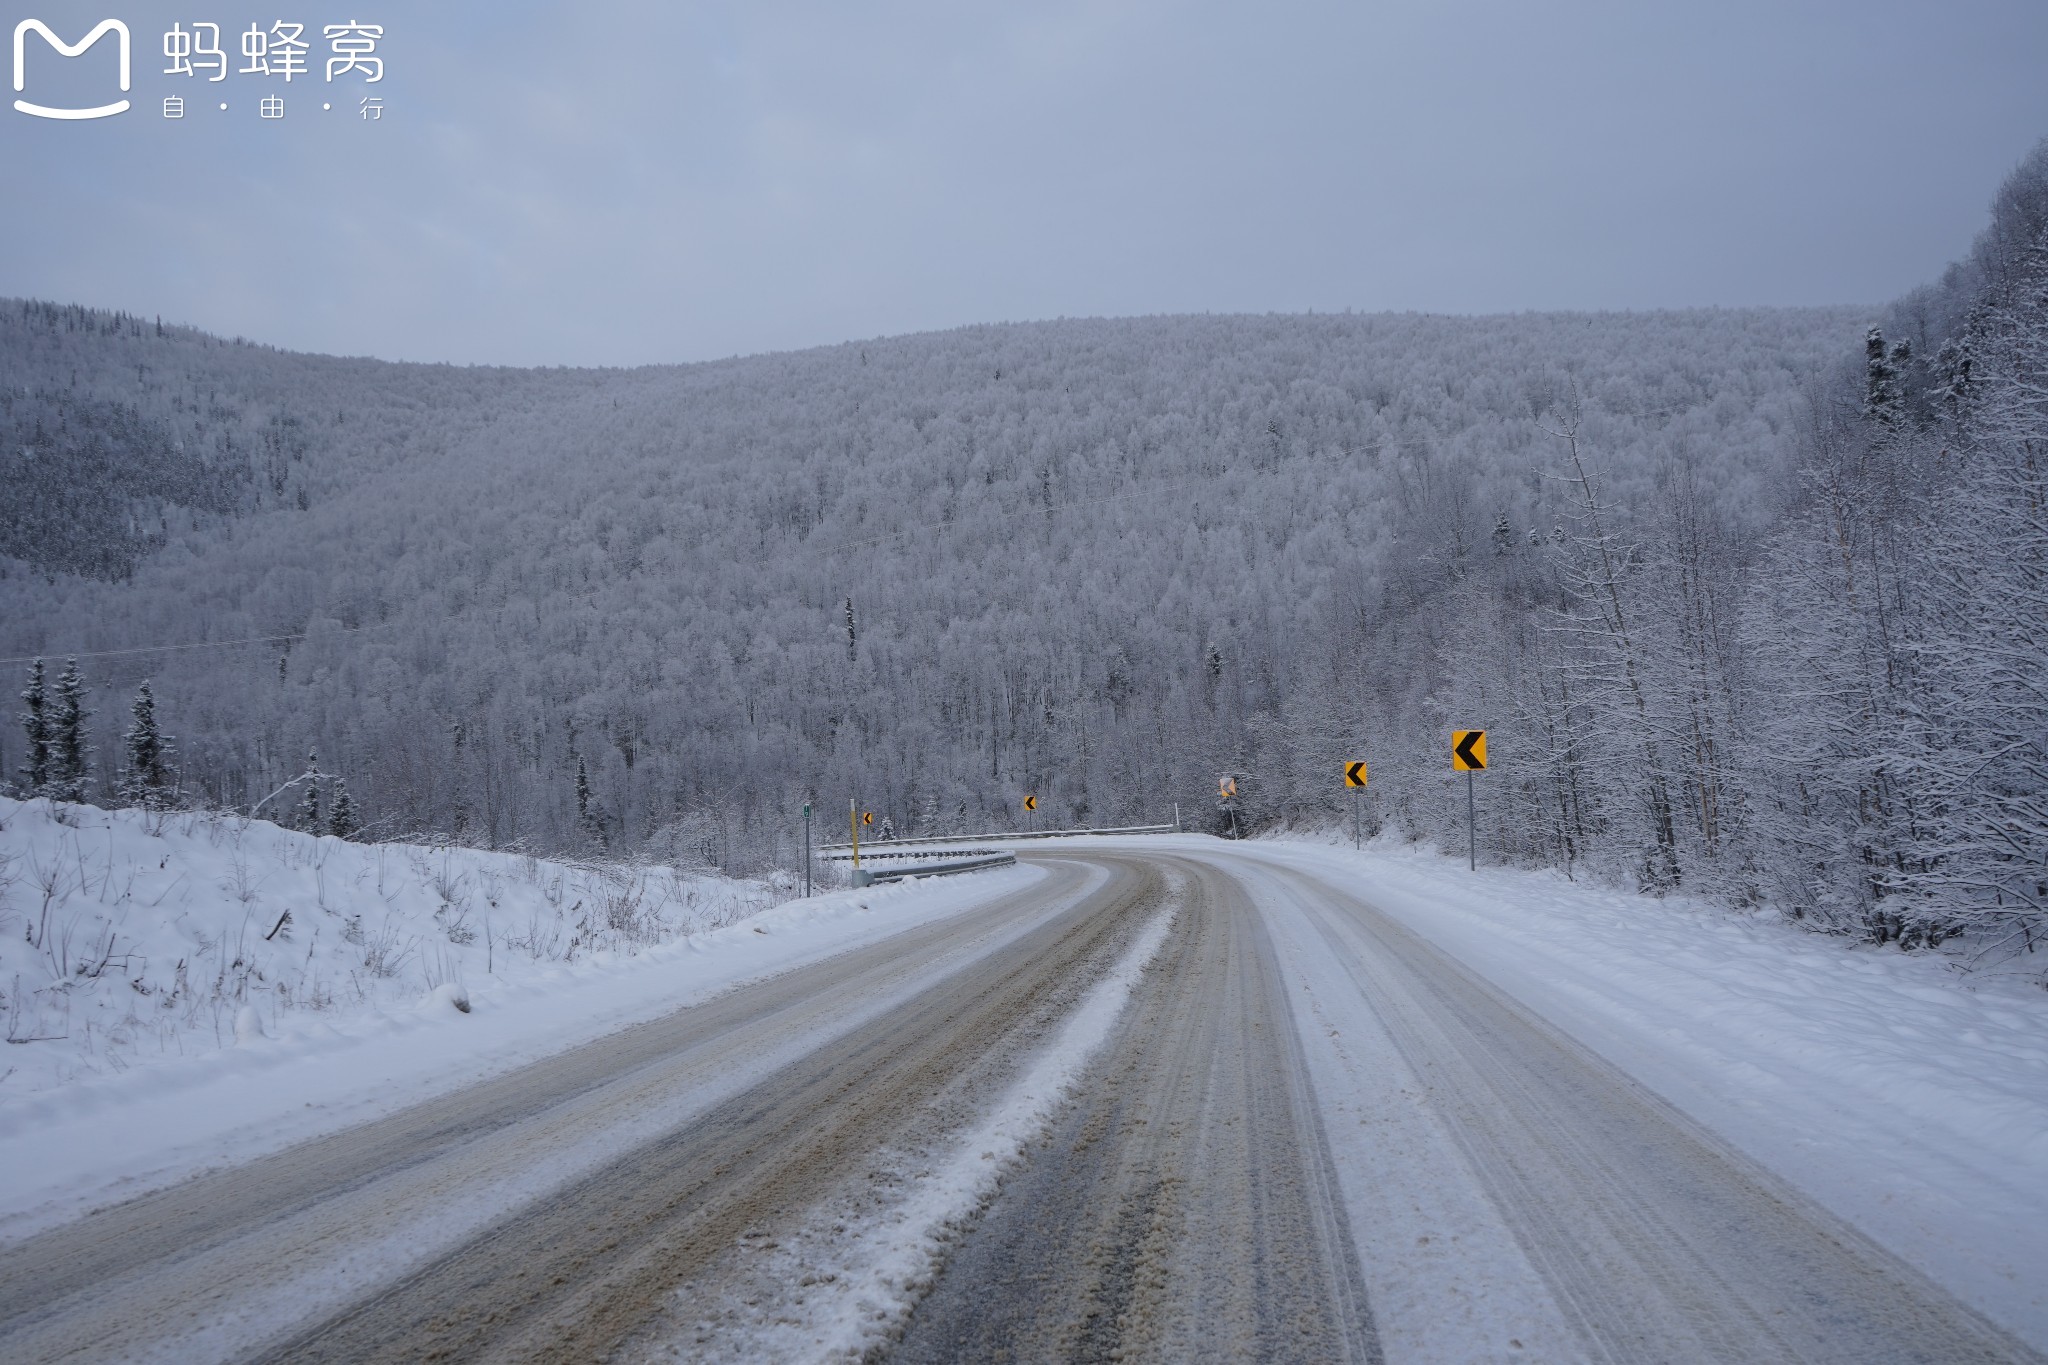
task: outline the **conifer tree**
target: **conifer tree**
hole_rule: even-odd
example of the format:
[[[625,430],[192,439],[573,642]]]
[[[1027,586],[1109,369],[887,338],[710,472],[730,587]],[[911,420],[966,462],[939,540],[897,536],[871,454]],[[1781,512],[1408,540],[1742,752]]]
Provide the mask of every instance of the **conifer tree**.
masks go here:
[[[1873,325],[1866,333],[1866,397],[1864,415],[1866,419],[1885,425],[1892,425],[1897,421],[1900,398],[1897,367],[1893,355],[1888,353],[1881,329]]]
[[[334,793],[327,821],[325,833],[341,839],[351,839],[362,828],[360,819],[345,783],[340,777],[334,779]]]
[[[304,777],[304,789],[292,819],[292,827],[308,833],[319,833],[321,820],[321,800],[317,752],[309,751],[306,773]]]
[[[579,753],[577,757],[576,796],[578,827],[588,838],[602,846],[606,841],[601,814],[593,799],[585,761]]]
[[[31,798],[45,794],[50,778],[52,721],[43,659],[37,657],[30,666],[26,688],[20,695],[27,708],[20,714],[27,741],[27,757],[20,770],[23,796]]]
[[[125,770],[118,793],[123,801],[152,810],[166,810],[176,803],[177,775],[171,763],[173,748],[170,738],[162,734],[158,726],[150,682],[146,679],[141,683],[131,709],[131,725],[124,735]]]
[[[1972,374],[1974,359],[1970,336],[1966,333],[1960,337],[1952,337],[1945,341],[1937,353],[1935,368],[1942,381],[1932,395],[1943,403],[1950,420],[1963,420],[1972,395]]]
[[[89,748],[85,725],[91,714],[85,704],[83,676],[77,658],[69,659],[56,684],[50,734],[48,795],[57,801],[84,802],[90,767]]]

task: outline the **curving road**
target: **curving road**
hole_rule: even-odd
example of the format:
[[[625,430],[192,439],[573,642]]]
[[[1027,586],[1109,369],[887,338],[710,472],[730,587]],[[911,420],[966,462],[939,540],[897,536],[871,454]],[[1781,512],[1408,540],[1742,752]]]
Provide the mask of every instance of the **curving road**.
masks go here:
[[[1346,890],[1262,858],[1131,846],[1025,855],[1046,873],[1036,885],[952,918],[769,980],[382,1121],[139,1199],[0,1250],[0,1359],[13,1360],[600,1360],[888,1356],[900,1360],[1166,1360],[2015,1361],[2041,1358]],[[964,1206],[921,1224],[901,1212],[956,1189],[948,1172],[1002,1164],[986,1124],[1105,1001],[1114,1005],[1067,1095],[1000,1179],[957,1184]],[[906,1258],[857,1287],[852,1272],[885,1252]],[[892,1216],[910,1231],[877,1241]]]

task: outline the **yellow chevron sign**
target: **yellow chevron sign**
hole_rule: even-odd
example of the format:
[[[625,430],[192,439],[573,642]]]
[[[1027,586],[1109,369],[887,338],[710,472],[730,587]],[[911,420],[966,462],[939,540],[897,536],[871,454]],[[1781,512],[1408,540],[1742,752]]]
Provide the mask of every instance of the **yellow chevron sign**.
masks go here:
[[[1482,730],[1453,731],[1453,768],[1459,771],[1473,771],[1484,770],[1487,766],[1486,731]]]

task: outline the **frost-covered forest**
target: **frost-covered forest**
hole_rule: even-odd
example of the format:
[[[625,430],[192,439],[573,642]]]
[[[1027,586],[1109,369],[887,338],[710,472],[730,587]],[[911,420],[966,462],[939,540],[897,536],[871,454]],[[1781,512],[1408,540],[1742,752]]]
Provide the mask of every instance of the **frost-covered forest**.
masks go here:
[[[0,648],[22,678],[30,655],[84,655],[87,796],[137,792],[130,701],[147,676],[184,800],[252,808],[312,765],[346,787],[368,836],[433,833],[491,848],[637,853],[751,873],[793,861],[804,799],[836,812],[851,795],[907,833],[1015,826],[1026,792],[1053,824],[1215,819],[1216,776],[1234,774],[1248,827],[1343,816],[1342,762],[1368,759],[1367,825],[1462,844],[1465,788],[1449,769],[1450,729],[1487,728],[1492,765],[1478,780],[1481,857],[1779,906],[1825,929],[1917,945],[1971,933],[2030,946],[2048,917],[2048,147],[2013,174],[1970,258],[1890,308],[1576,315],[1188,317],[992,326],[685,367],[590,372],[407,366],[283,353],[131,317],[34,302],[0,304]],[[17,790],[49,777],[13,726],[0,752]],[[204,641],[256,643],[108,656],[107,652]]]

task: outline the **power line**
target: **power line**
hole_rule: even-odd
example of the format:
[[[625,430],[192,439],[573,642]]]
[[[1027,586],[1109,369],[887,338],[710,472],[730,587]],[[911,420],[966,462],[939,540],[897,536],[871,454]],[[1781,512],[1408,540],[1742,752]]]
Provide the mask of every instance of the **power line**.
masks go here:
[[[292,634],[225,640],[196,641],[99,651],[77,651],[49,650],[41,653],[0,659],[0,665],[18,664],[52,658],[101,659],[202,649],[296,642],[312,638],[311,631]],[[334,634],[357,634],[386,628],[400,622],[393,620],[365,626],[339,626],[330,632],[320,632],[323,636]]]

